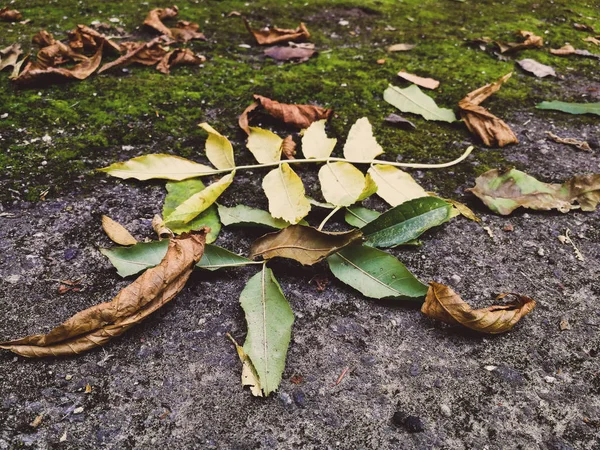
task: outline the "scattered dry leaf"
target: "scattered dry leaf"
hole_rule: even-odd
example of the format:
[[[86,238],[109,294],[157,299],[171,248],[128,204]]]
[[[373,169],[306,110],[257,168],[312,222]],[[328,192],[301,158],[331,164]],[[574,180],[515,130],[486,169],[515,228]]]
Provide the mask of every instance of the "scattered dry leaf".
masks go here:
[[[287,158],[288,159],[295,159],[296,151],[296,144],[293,139],[293,135],[289,135],[284,139],[283,140],[281,146],[282,152]]]
[[[505,43],[496,41],[501,53],[511,53],[526,49],[535,48],[539,48],[543,47],[543,41],[542,37],[538,36],[531,32],[522,30],[517,33],[526,40],[522,42],[510,43]]]
[[[101,73],[112,68],[119,67],[124,67],[134,63],[151,66],[161,62],[167,53],[167,49],[160,44],[164,42],[162,38],[158,37],[149,42],[126,42],[122,43],[122,47],[125,49],[126,53],[122,56],[113,61],[102,66],[98,72]]]
[[[85,393],[87,394],[92,392],[92,386],[88,383],[87,385],[86,383],[85,389]]]
[[[30,424],[31,427],[33,428],[37,428],[42,422],[44,415],[43,413],[34,418],[34,419]]]
[[[254,37],[259,45],[270,45],[278,43],[291,41],[293,42],[306,40],[310,38],[310,34],[307,29],[304,23],[300,23],[299,27],[295,29],[283,29],[275,27],[271,29],[268,27],[260,30],[252,29],[247,20],[243,18],[245,26]]]
[[[143,24],[152,28],[159,32],[172,38],[174,37],[170,29],[163,24],[162,20],[176,17],[178,14],[178,9],[175,5],[170,8],[159,8],[151,10],[144,21]]]
[[[161,216],[157,214],[153,217],[152,222],[152,228],[156,233],[160,240],[167,239],[173,237],[174,233],[166,226]]]
[[[2,7],[4,8],[0,8],[0,20],[10,22],[15,22],[21,19],[22,19],[22,14],[17,10],[11,10],[10,11],[8,7]]]
[[[509,79],[512,74],[512,72],[500,78],[497,82],[486,85],[470,93],[458,103],[461,110],[461,116],[469,130],[480,137],[486,146],[492,146],[497,145],[500,147],[513,143],[518,143],[518,139],[514,133],[506,123],[479,105],[482,102],[494,93],[498,91],[503,83]]]
[[[600,55],[593,54],[587,50],[583,50],[575,49],[571,44],[567,44],[562,47],[558,49],[550,49],[550,53],[561,56],[567,56],[573,54],[581,56],[590,57],[600,59]]]
[[[264,50],[265,55],[279,61],[287,61],[294,60],[299,63],[305,62],[313,56],[316,52],[314,48],[314,44],[310,44],[310,46],[298,45],[291,42],[287,47],[281,46],[270,47]]]
[[[91,28],[84,25],[78,25],[75,30],[68,32],[69,42],[69,46],[74,50],[80,52],[86,50],[96,52],[100,46],[104,45],[104,49],[109,49],[118,54],[122,53],[120,45],[107,38],[106,36]]]
[[[247,355],[242,346],[239,345],[231,335],[227,332],[226,336],[231,340],[235,347],[241,362],[242,362],[242,371],[241,378],[243,387],[248,386],[254,396],[263,397],[262,386],[259,377],[249,356]]]
[[[187,48],[185,49],[176,49],[169,52],[163,57],[156,67],[158,71],[165,74],[169,74],[172,67],[179,65],[199,65],[205,62],[206,58],[203,56],[194,54],[192,50]]]
[[[112,338],[120,335],[174,298],[186,283],[195,265],[203,256],[207,227],[170,240],[167,253],[159,265],[146,271],[130,285],[121,290],[112,301],[96,305],[78,313],[45,335],[32,335],[21,339],[0,343],[0,347],[26,357],[36,357],[70,355],[77,354],[105,344]]]
[[[414,129],[417,127],[410,121],[397,114],[393,113],[389,115],[384,119],[387,123],[399,126],[407,126]]]
[[[440,82],[434,79],[430,78],[425,78],[405,72],[401,71],[396,75],[410,82],[422,87],[429,89],[435,89],[439,86]]]
[[[0,51],[0,71],[7,67],[12,67],[14,68],[17,64],[18,59],[22,52],[20,44],[15,43],[1,50]]]
[[[579,249],[571,239],[570,236],[570,229],[566,228],[565,235],[559,235],[558,238],[560,242],[564,244],[566,243],[570,245],[573,249],[575,253],[576,258],[580,261],[584,261],[585,258]]]
[[[573,22],[573,26],[576,30],[581,31],[588,31],[594,33],[595,31],[594,27],[586,24],[574,23]]]
[[[600,39],[599,39],[595,37],[590,37],[592,36],[585,38],[584,37],[583,41],[588,42],[589,42],[598,46],[600,45]]]
[[[188,42],[192,40],[206,40],[205,35],[199,31],[199,25],[188,21],[178,21],[176,27],[170,29],[172,35],[177,41],[182,42]]]
[[[389,52],[408,51],[416,47],[416,45],[414,44],[398,43],[400,44],[395,44],[388,47],[387,50]]]
[[[572,138],[562,138],[556,135],[549,131],[547,131],[548,136],[553,140],[558,143],[574,146],[581,150],[588,151],[593,151],[589,144],[585,141],[580,140]]]
[[[556,76],[555,70],[551,67],[540,63],[532,59],[525,59],[517,61],[522,69],[533,74],[537,77]]]
[[[137,241],[129,232],[125,227],[109,217],[103,214],[102,219],[102,227],[105,232],[110,239],[114,242],[118,244],[126,246],[131,245],[135,245]]]
[[[510,295],[515,297],[514,301],[505,305],[496,305],[486,308],[474,310],[455,293],[450,287],[434,282],[429,282],[430,286],[424,303],[421,310],[426,316],[454,325],[461,325],[479,332],[494,334],[502,333],[509,330],[524,316],[532,311],[536,304],[534,300],[523,295],[512,293],[499,294],[497,300]]]

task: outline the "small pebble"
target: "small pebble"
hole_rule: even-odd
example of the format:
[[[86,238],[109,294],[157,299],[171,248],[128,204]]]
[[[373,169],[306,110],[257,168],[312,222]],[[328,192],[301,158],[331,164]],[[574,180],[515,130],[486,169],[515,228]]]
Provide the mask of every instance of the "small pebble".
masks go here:
[[[494,371],[497,367],[498,366],[490,365],[486,365],[488,366],[484,366],[484,369],[491,372],[492,371]]]
[[[545,252],[543,248],[539,248],[537,252],[538,255],[540,256],[544,256],[545,254]]]
[[[279,398],[285,406],[288,406],[292,404],[293,402],[292,398],[291,397],[288,393],[283,392],[279,394]]]
[[[507,232],[511,232],[514,231],[514,228],[512,224],[508,223],[505,226],[504,224],[503,230]]]
[[[556,378],[551,376],[545,376],[544,378],[547,383],[554,383],[556,380]]]
[[[562,319],[560,323],[559,327],[561,331],[570,330],[571,328],[571,327],[567,319]]]
[[[457,284],[458,283],[461,281],[461,277],[459,275],[455,274],[450,277],[450,278],[453,282]]]
[[[73,376],[69,374],[65,376],[65,378],[68,382],[69,381],[73,378]]]
[[[339,21],[338,24],[342,26],[346,26],[349,25],[349,21],[343,19]]]
[[[443,415],[447,417],[450,417],[451,415],[451,410],[449,406],[445,404],[441,404],[443,405],[440,405],[440,410]]]
[[[82,407],[78,407],[73,410],[73,414],[81,414],[84,410],[84,408]]]
[[[0,119],[5,119],[10,115],[7,113],[2,113],[4,114],[0,115]]]

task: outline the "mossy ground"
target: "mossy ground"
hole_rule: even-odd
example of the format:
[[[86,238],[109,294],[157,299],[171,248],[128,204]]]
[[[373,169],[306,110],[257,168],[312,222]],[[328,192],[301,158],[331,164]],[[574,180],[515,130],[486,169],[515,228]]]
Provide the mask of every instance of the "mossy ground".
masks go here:
[[[39,193],[51,187],[51,197],[74,190],[74,183],[92,185],[97,180],[90,170],[101,164],[147,152],[169,152],[201,160],[204,134],[196,125],[205,120],[235,141],[241,153],[244,135],[237,127],[237,117],[256,93],[289,103],[314,103],[334,108],[337,113],[329,128],[342,142],[352,122],[365,115],[373,122],[377,138],[388,154],[400,154],[403,161],[436,162],[452,159],[461,153],[470,138],[464,125],[430,122],[410,116],[418,130],[404,131],[385,126],[382,119],[395,109],[382,100],[382,92],[389,83],[405,86],[395,75],[400,69],[438,79],[442,84],[438,91],[428,92],[441,106],[452,107],[467,93],[514,69],[518,73],[485,106],[508,121],[523,111],[531,111],[540,100],[585,101],[583,89],[565,89],[565,82],[555,79],[536,79],[515,69],[514,59],[502,62],[491,52],[467,45],[469,40],[483,36],[514,42],[514,31],[525,29],[544,37],[548,47],[558,48],[568,42],[579,48],[600,52],[581,40],[589,34],[573,29],[573,21],[600,27],[593,1],[530,2],[526,1],[496,2],[412,0],[400,1],[317,1],[308,3],[303,0],[286,2],[258,1],[177,1],[181,19],[198,22],[209,40],[188,45],[208,58],[203,67],[177,67],[167,77],[150,68],[131,66],[128,72],[110,71],[83,81],[32,89],[17,89],[8,78],[8,70],[0,75],[0,113],[9,115],[0,121],[0,173],[4,174],[2,202],[38,199]],[[17,41],[32,52],[31,37],[40,29],[46,29],[61,39],[77,25],[117,18],[120,26],[137,37],[149,37],[140,25],[149,9],[168,5],[154,1],[147,4],[98,0],[52,2],[32,0],[13,3],[31,21],[28,25],[0,23],[0,48]],[[301,20],[306,23],[321,54],[303,64],[280,64],[264,57],[237,17],[226,17],[230,11],[240,11],[256,26],[269,24],[294,28]],[[563,58],[549,54],[546,49],[520,52],[518,58],[530,57],[552,66],[568,80],[590,80],[597,71],[597,60],[579,57]],[[503,163],[502,152],[493,149],[477,152],[478,167],[455,168],[466,177]],[[386,46],[401,42],[418,44],[412,52],[388,54]],[[434,183],[444,184],[444,175],[431,174]],[[594,119],[577,117],[560,120],[589,121]],[[47,134],[53,139],[49,144],[40,139]],[[250,49],[241,48],[240,43],[253,45]],[[350,24],[339,25],[342,18]]]

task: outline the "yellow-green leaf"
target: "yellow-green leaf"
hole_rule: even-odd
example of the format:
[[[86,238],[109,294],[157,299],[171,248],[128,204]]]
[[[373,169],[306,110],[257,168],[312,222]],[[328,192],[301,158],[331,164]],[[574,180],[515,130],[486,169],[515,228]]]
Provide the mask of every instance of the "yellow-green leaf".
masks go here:
[[[350,130],[343,150],[344,156],[346,159],[354,161],[370,161],[384,152],[382,148],[377,142],[373,134],[372,127],[366,116],[362,118],[357,120]]]
[[[134,178],[139,180],[160,179],[165,179],[179,181],[186,179],[214,173],[214,169],[208,166],[191,161],[187,159],[176,156],[165,154],[150,154],[137,157],[124,162],[115,163],[107,167],[98,170],[107,173],[112,176],[123,179]]]
[[[309,201],[305,196],[305,190],[302,181],[298,175],[291,169],[287,163],[283,163],[278,167],[269,172],[264,178],[262,185],[269,202],[269,211],[274,218],[281,218],[292,224],[296,224],[307,215],[311,208]]]
[[[378,191],[378,187],[374,181],[370,173],[367,173],[365,177],[365,185],[363,191],[359,197],[357,201],[361,201],[367,198]]]
[[[235,172],[232,172],[189,198],[178,206],[165,219],[165,223],[169,228],[180,223],[188,223],[202,212],[212,205],[227,188],[232,183]]]
[[[319,171],[319,178],[323,195],[326,201],[337,206],[349,206],[358,201],[367,186],[365,177],[360,170],[351,164],[346,162],[334,162],[323,165]]]
[[[233,147],[229,140],[224,136],[219,133],[207,123],[201,123],[199,126],[203,129],[208,132],[209,135],[206,142],[205,147],[206,154],[210,162],[218,169],[227,169],[235,167]]]
[[[334,138],[328,138],[325,129],[326,120],[320,120],[312,123],[308,128],[304,130],[302,140],[302,151],[305,157],[309,159],[313,158],[318,159],[328,158],[331,154],[338,140]]]
[[[384,200],[392,206],[397,206],[409,200],[421,197],[428,196],[427,192],[407,173],[394,167],[385,165],[375,165],[370,168],[368,172],[372,177],[377,187],[377,194]]]
[[[257,161],[261,164],[265,164],[279,161],[281,156],[283,139],[272,132],[258,127],[249,127],[249,132],[247,144],[247,148],[251,151]]]

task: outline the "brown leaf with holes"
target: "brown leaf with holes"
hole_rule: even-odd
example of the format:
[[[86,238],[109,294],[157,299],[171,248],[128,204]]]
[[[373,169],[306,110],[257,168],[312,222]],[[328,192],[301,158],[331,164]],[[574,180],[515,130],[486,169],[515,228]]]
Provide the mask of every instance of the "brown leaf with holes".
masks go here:
[[[499,334],[509,330],[524,316],[532,311],[536,304],[534,300],[523,295],[512,293],[505,293],[497,296],[497,300],[509,296],[515,296],[514,302],[503,305],[495,305],[487,308],[473,309],[465,302],[450,287],[434,282],[429,282],[430,286],[424,303],[421,310],[426,316],[454,325],[461,325],[479,332],[491,334]]]
[[[11,10],[10,11],[8,7],[2,7],[4,8],[0,8],[0,20],[10,22],[15,22],[22,19],[22,14],[17,10]]]
[[[292,225],[280,231],[264,235],[253,243],[250,250],[250,258],[261,257],[266,260],[276,257],[286,258],[295,260],[304,265],[312,265],[322,260],[331,254],[362,238],[362,232],[356,229],[348,232],[324,232],[311,227],[299,225]]]
[[[522,50],[534,48],[539,48],[543,47],[543,37],[538,36],[531,32],[521,30],[517,34],[524,38],[524,42],[516,42],[506,43],[498,41],[494,42],[498,45],[501,53],[513,53]]]
[[[333,113],[333,110],[311,105],[284,104],[259,95],[254,95],[255,102],[246,108],[246,109],[239,118],[239,126],[249,134],[249,113],[261,107],[269,114],[274,117],[281,120],[287,124],[295,126],[299,128],[306,128],[315,121],[325,119],[329,119]]]
[[[471,133],[478,135],[487,146],[492,146],[497,145],[500,147],[513,143],[518,143],[517,137],[507,124],[484,108],[478,105],[499,90],[502,84],[509,79],[512,74],[512,72],[500,78],[497,82],[486,85],[470,93],[458,103],[461,110],[461,116]]]
[[[309,39],[310,35],[304,23],[302,23],[295,29],[284,29],[276,27],[271,28],[265,28],[260,30],[252,29],[246,18],[243,18],[244,23],[249,32],[253,35],[259,45],[270,45],[285,42],[294,42],[303,41]]]
[[[207,59],[203,56],[194,54],[192,50],[188,49],[176,49],[167,53],[161,60],[156,67],[158,71],[165,74],[169,74],[172,67],[179,65],[199,65],[205,62]]]
[[[33,335],[20,339],[0,343],[0,347],[26,357],[60,356],[77,354],[105,344],[114,337],[119,336],[174,298],[185,285],[195,265],[201,258],[204,251],[207,227],[170,240],[166,255],[158,266],[147,270],[131,284],[120,291],[112,301],[93,306],[76,314],[47,334]]]
[[[154,29],[162,34],[166,35],[172,38],[174,37],[170,29],[163,24],[162,20],[176,17],[178,14],[178,9],[175,5],[170,8],[159,8],[151,10],[144,21],[143,24]]]
[[[403,71],[399,71],[397,75],[405,80],[415,84],[422,87],[429,89],[435,89],[439,86],[440,82],[434,79],[430,78],[425,78],[415,75]]]
[[[101,45],[104,45],[104,49],[111,50],[116,54],[120,54],[122,50],[120,45],[107,38],[105,35],[85,25],[78,25],[77,28],[67,33],[69,38],[69,46],[76,52],[91,51],[96,52]]]

